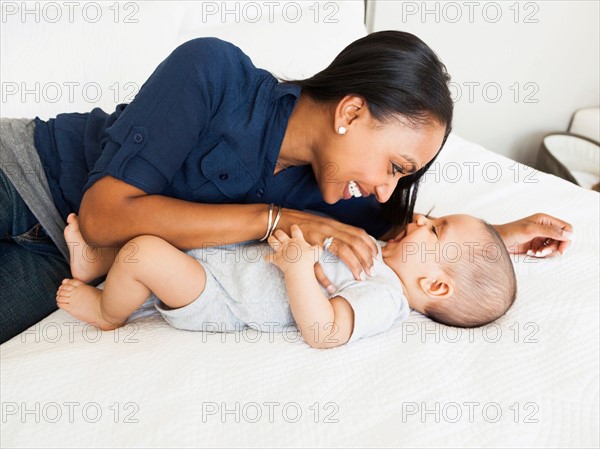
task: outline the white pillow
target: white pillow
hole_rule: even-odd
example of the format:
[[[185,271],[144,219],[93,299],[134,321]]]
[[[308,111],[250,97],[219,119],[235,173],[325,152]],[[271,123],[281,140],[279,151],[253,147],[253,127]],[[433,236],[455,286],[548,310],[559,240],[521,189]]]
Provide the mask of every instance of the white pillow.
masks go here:
[[[29,2],[26,7],[34,13],[23,16],[23,2],[12,2],[18,7],[16,14],[4,15],[5,22],[1,27],[1,43],[2,117],[32,117],[36,115],[46,119],[62,112],[87,112],[98,106],[112,113],[116,104],[130,101],[155,68],[176,46],[176,36],[185,13],[184,2],[174,2],[174,6],[167,6],[165,2],[131,2],[125,3],[105,2],[76,2],[72,10],[72,24],[69,17],[68,2],[49,2],[63,7],[59,9],[46,6],[44,2]],[[94,7],[82,8],[89,4],[99,5],[99,10]]]
[[[118,103],[129,103],[152,72],[179,44],[196,37],[215,36],[234,43],[250,56],[256,66],[270,71],[277,76],[287,78],[305,78],[326,67],[347,44],[365,35],[363,1],[249,2],[174,1],[140,2],[76,2],[70,11],[68,2],[21,2],[10,2],[11,11],[4,11],[0,37],[1,49],[0,72],[2,83],[2,117],[50,118],[64,112],[88,112],[97,106],[110,113]],[[24,8],[35,12],[23,15]],[[258,11],[262,15],[254,24]]]

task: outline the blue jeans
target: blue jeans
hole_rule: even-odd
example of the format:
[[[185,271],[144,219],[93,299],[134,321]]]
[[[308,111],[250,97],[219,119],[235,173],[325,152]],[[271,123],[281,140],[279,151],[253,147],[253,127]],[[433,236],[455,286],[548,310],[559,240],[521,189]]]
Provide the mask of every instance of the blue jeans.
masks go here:
[[[63,278],[71,276],[69,264],[22,199],[0,168],[0,343],[3,343],[39,321],[57,309],[56,300],[56,292]]]

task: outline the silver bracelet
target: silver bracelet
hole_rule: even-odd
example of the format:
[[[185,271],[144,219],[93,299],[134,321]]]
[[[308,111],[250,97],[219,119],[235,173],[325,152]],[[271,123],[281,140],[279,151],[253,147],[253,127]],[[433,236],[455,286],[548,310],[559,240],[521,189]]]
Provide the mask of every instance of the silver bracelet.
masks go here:
[[[274,221],[273,225],[269,234],[269,238],[275,230],[278,223],[280,219],[283,207],[281,205],[277,205],[278,207],[278,211]]]
[[[266,233],[264,237],[259,240],[259,241],[263,241],[267,239],[270,235],[272,224],[271,219],[272,221],[272,214],[274,205],[275,204],[271,203],[270,204],[268,219],[268,224]]]

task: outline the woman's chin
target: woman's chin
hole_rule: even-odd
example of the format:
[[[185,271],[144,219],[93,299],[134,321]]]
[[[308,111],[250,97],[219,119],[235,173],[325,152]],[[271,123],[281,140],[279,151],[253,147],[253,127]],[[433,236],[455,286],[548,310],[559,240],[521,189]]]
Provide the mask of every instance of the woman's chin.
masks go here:
[[[340,200],[342,199],[339,195],[334,192],[323,192],[323,190],[321,190],[321,195],[326,204],[331,204],[331,205],[336,203]]]
[[[337,203],[337,202],[341,200],[342,199],[338,197],[332,198],[330,198],[324,197],[324,201],[328,204],[332,205]]]

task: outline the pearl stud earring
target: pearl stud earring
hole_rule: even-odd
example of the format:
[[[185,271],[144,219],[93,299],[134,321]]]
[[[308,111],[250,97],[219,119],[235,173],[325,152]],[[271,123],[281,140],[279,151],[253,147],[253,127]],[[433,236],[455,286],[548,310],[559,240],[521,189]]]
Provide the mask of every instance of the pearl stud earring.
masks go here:
[[[342,135],[346,134],[347,130],[345,127],[341,126],[338,128],[338,132],[341,136]]]

